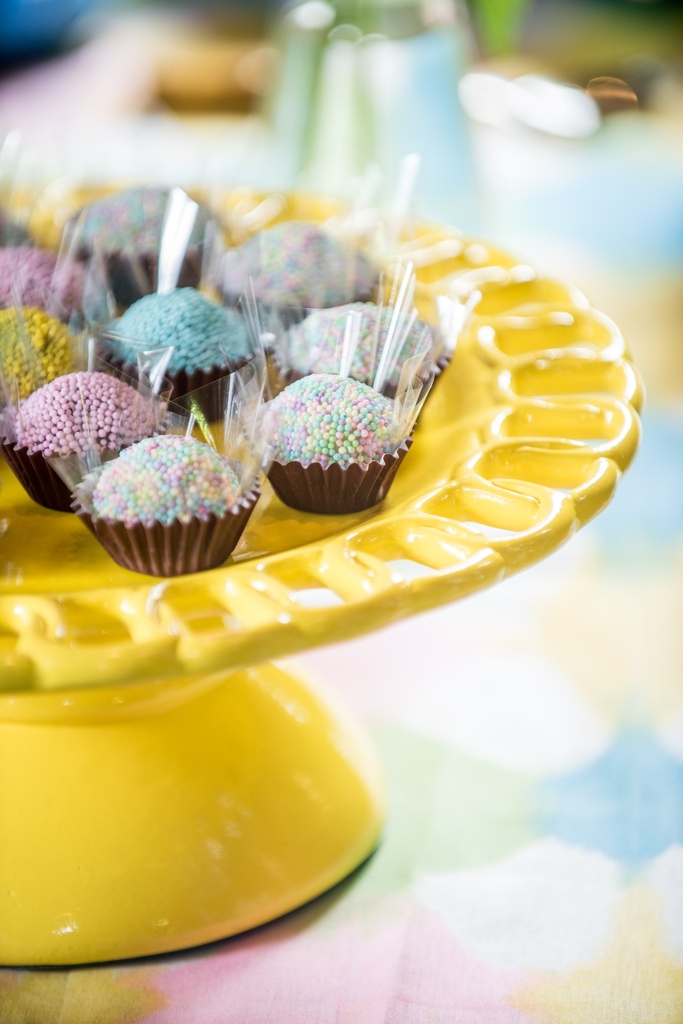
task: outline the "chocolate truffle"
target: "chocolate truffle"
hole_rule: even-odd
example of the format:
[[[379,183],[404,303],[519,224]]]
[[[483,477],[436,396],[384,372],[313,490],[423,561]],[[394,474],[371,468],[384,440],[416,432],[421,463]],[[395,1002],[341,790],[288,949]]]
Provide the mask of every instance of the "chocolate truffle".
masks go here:
[[[284,464],[295,461],[307,466],[315,462],[325,467],[333,463],[345,468],[354,463],[364,466],[396,448],[392,436],[393,403],[364,383],[328,374],[315,374],[303,378],[287,386],[271,403],[266,417],[275,459]]]
[[[114,357],[122,362],[135,362],[139,351],[174,346],[167,372],[171,377],[182,372],[191,373],[196,370],[210,371],[215,368],[232,367],[245,361],[250,355],[250,335],[244,318],[236,311],[226,307],[193,288],[182,288],[166,293],[155,293],[139,299],[119,318],[111,323],[109,328],[114,346]]]
[[[18,397],[23,400],[44,383],[68,372],[71,366],[73,340],[64,324],[58,319],[37,308],[31,307],[21,307],[0,310],[0,368],[10,382],[16,382]]]
[[[329,233],[314,224],[293,221],[279,224],[259,232],[227,255],[224,288],[227,295],[238,296],[247,290],[251,281],[256,299],[269,306],[318,308],[339,305],[353,300],[369,298],[377,277],[367,258],[358,250],[346,246]]]
[[[14,283],[22,305],[45,308],[46,301],[51,300],[51,311],[66,318],[81,307],[86,271],[82,264],[71,260],[58,262],[58,257],[54,252],[36,247],[18,246],[0,247],[0,308],[14,305]]]
[[[129,570],[157,576],[174,576],[208,570],[222,564],[235,548],[259,497],[258,489],[241,492],[238,477],[230,462],[209,446],[190,437],[165,435],[145,439],[123,450],[117,458],[105,464],[98,476],[88,475],[75,491],[74,508],[84,524],[116,562]]]
[[[175,521],[187,522],[194,517],[206,521],[211,515],[220,517],[232,509],[238,499],[239,487],[237,477],[226,459],[209,446],[192,438],[175,435],[147,438],[124,450],[117,459],[104,465],[92,496],[92,514],[99,518],[121,522],[130,527],[139,523],[149,526],[158,523],[169,525]]]
[[[96,240],[107,252],[120,251],[129,246],[141,253],[151,253],[158,249],[161,228],[172,190],[164,188],[142,187],[119,191],[109,196],[92,202],[81,212],[78,224],[78,243],[82,256],[91,255]],[[202,241],[206,226],[210,218],[207,210],[200,208],[190,240],[197,243]]]
[[[338,373],[347,323],[352,312],[360,314],[360,328],[358,341],[348,375],[367,384],[372,384],[392,322],[394,310],[391,306],[380,307],[372,303],[350,303],[342,306],[316,311],[300,323],[290,328],[287,340],[288,369],[297,373]],[[396,391],[404,362],[432,344],[431,330],[424,320],[417,318],[408,331],[387,382],[386,389],[389,393]],[[397,328],[399,332],[404,329],[399,321]]]
[[[42,453],[46,457],[74,454],[85,455],[90,451],[117,450],[132,444],[153,431],[154,427],[153,409],[131,385],[107,373],[82,371],[60,376],[32,393],[22,404],[17,426],[17,445],[28,449],[30,454]]]

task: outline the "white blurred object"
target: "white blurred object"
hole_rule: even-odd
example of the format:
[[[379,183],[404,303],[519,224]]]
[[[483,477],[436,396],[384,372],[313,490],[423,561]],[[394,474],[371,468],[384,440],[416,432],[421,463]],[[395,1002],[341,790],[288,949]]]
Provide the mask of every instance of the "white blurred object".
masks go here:
[[[512,129],[522,126],[550,135],[571,139],[588,138],[597,131],[601,123],[600,111],[596,102],[581,88],[552,80],[543,76],[528,74],[512,79],[488,72],[474,71],[463,76],[459,84],[460,101],[467,115],[475,121],[503,129]]]

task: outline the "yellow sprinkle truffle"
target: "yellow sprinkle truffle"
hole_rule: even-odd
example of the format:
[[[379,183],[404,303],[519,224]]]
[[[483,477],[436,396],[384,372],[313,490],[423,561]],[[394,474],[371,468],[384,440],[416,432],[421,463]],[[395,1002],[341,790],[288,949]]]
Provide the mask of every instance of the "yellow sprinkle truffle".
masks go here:
[[[9,382],[15,382],[20,400],[26,398],[40,386],[71,370],[73,340],[66,327],[60,320],[37,308],[23,307],[0,310],[0,369]]]

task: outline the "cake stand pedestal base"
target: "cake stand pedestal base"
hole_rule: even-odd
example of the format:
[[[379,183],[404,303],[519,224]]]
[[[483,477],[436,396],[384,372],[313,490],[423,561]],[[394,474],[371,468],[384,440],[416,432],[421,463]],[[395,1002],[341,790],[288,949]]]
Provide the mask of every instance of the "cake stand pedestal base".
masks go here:
[[[383,805],[382,783],[373,752],[354,724],[315,690],[275,666],[267,665],[206,680],[6,697],[0,704],[0,963],[6,965],[60,965],[108,961],[183,949],[239,933],[294,909],[340,881],[370,854],[379,840]]]

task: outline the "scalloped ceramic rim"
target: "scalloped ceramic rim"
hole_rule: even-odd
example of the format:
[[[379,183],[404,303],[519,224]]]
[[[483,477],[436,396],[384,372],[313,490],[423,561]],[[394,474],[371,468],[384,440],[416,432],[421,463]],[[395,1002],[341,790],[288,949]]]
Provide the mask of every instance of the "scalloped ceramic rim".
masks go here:
[[[0,677],[5,713],[21,707],[16,691],[51,691],[86,687],[102,694],[121,684],[153,685],[203,680],[215,673],[265,661],[366,632],[490,585],[548,555],[607,505],[637,449],[642,386],[623,334],[573,286],[544,277],[514,257],[479,240],[428,225],[401,252],[416,263],[420,312],[432,318],[439,296],[450,290],[473,307],[452,361],[437,382],[422,415],[414,445],[387,501],[374,511],[318,525],[319,517],[292,518],[273,496],[264,514],[259,541],[271,532],[281,550],[194,576],[160,582],[129,575],[125,586],[110,586],[95,577],[88,589],[70,590],[58,578],[53,592],[41,593],[16,585],[0,594]],[[330,534],[305,542],[308,529],[326,529]],[[291,197],[283,219],[302,215]],[[319,207],[303,204],[308,219],[320,219]],[[12,508],[3,543],[11,542]],[[53,518],[45,528],[60,529]]]

